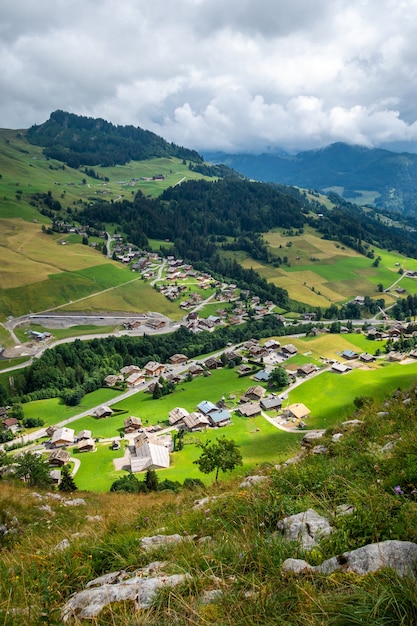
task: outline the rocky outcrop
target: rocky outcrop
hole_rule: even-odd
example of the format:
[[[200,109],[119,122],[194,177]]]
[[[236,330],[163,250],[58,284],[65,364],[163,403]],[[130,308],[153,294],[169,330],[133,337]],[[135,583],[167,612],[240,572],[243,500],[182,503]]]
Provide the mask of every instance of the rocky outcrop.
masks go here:
[[[158,590],[164,587],[173,587],[189,579],[189,574],[180,574],[162,575],[161,568],[166,564],[154,563],[137,571],[132,575],[122,571],[107,574],[89,582],[84,590],[74,594],[62,608],[61,616],[64,623],[72,621],[78,622],[84,619],[91,619],[97,617],[104,607],[117,602],[134,602],[135,609],[148,608],[152,603]]]
[[[393,540],[389,540],[384,542],[368,545],[332,558],[325,561],[319,566],[310,566],[306,561],[298,559],[287,559],[282,566],[282,571],[298,574],[313,572],[328,574],[338,571],[363,575],[375,572],[380,569],[387,568],[394,570],[401,577],[407,576],[414,577],[417,560],[417,544],[412,542]]]
[[[277,525],[278,530],[281,531],[285,539],[289,541],[300,541],[303,549],[310,549],[317,545],[321,538],[330,534],[333,530],[327,519],[321,516],[314,509],[308,509],[307,511],[287,517],[280,521]]]

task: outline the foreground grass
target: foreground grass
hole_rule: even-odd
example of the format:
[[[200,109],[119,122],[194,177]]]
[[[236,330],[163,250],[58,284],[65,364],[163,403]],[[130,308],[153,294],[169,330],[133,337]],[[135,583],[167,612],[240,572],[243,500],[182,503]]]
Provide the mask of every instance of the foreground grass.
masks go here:
[[[260,467],[266,478],[257,488],[238,490],[239,481],[233,478],[194,492],[184,490],[178,493],[160,492],[145,495],[76,493],[86,501],[84,505],[69,507],[38,489],[44,499],[40,501],[24,485],[0,480],[0,521],[13,531],[0,538],[0,615],[4,626],[62,622],[60,610],[73,592],[83,590],[87,582],[103,574],[124,570],[132,575],[139,568],[158,559],[167,562],[168,572],[189,573],[190,580],[179,587],[159,593],[149,609],[135,609],[128,603],[113,604],[92,621],[98,626],[112,624],[120,626],[147,625],[153,626],[215,624],[239,626],[271,624],[275,626],[414,626],[417,620],[417,587],[415,579],[398,577],[393,571],[383,570],[363,576],[339,572],[329,576],[312,574],[302,576],[283,574],[280,567],[286,558],[303,558],[313,565],[339,554],[374,542],[392,539],[417,542],[417,505],[411,492],[417,485],[417,469],[409,453],[417,446],[415,430],[417,404],[414,391],[408,396],[403,394],[383,404],[374,402],[357,416],[362,422],[356,427],[333,426],[321,441],[330,449],[327,455],[309,455],[300,463],[287,466],[278,471]],[[311,507],[328,518],[334,530],[311,551],[304,551],[298,543],[286,541],[277,530],[277,523],[288,515],[304,511]],[[182,543],[144,553],[139,538],[162,533],[169,535],[175,533],[191,538]],[[352,515],[335,515],[335,509],[340,503],[354,506]],[[193,509],[195,499],[216,496],[199,509]],[[203,591],[217,592],[209,603],[202,602]],[[397,441],[391,452],[383,452],[386,442]],[[54,549],[65,538],[69,545],[61,550]],[[338,443],[331,441],[335,432],[343,434]],[[382,409],[387,416],[382,421],[378,414]],[[395,493],[396,485],[403,493]]]

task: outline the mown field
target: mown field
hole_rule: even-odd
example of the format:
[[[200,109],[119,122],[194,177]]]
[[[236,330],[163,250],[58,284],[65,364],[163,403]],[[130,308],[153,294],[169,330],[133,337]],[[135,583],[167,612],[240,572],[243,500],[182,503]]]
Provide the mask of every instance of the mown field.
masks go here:
[[[313,306],[319,306],[326,308],[333,303],[341,303],[358,295],[368,296],[376,298],[383,297],[387,305],[393,303],[399,295],[394,291],[396,287],[406,288],[406,294],[417,294],[417,280],[399,275],[399,270],[417,270],[417,260],[406,258],[396,253],[374,248],[374,255],[382,257],[377,268],[373,266],[373,260],[335,242],[322,239],[314,230],[308,227],[302,236],[288,236],[282,229],[269,232],[263,237],[268,243],[273,254],[288,259],[288,265],[282,264],[278,269],[257,261],[240,252],[233,255],[246,268],[251,267],[266,279],[287,290],[291,299]],[[400,282],[388,293],[381,294],[378,287],[381,283],[385,291],[399,278]]]

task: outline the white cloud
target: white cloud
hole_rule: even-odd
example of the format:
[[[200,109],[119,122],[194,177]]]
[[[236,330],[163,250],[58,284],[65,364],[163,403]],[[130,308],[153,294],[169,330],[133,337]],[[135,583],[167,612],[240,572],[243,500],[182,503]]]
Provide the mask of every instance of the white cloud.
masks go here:
[[[53,0],[3,0],[0,9],[0,116],[2,127],[24,128],[47,119],[51,111],[59,108],[86,115],[103,117],[115,123],[137,125],[153,130],[167,139],[200,150],[215,149],[255,151],[281,147],[294,150],[321,146],[336,140],[373,146],[396,141],[414,141],[417,137],[417,3],[413,0],[280,0],[175,0]]]

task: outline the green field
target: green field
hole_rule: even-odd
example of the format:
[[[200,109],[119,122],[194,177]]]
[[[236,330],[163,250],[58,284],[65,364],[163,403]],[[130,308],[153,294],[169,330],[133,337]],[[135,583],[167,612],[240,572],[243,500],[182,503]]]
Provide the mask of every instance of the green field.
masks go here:
[[[356,369],[347,374],[341,375],[330,372],[325,372],[314,378],[307,380],[304,384],[289,393],[289,403],[299,402],[304,403],[311,411],[311,417],[306,419],[307,428],[327,428],[345,419],[352,414],[354,408],[353,401],[355,397],[366,396],[379,401],[399,388],[404,390],[410,387],[415,380],[417,372],[417,363],[403,365],[398,363],[384,363],[382,367],[367,370],[361,369]]]
[[[302,236],[287,237],[282,229],[268,232],[263,238],[269,243],[272,253],[282,258],[287,255],[288,265],[282,264],[278,269],[258,262],[241,252],[235,253],[227,252],[226,256],[232,256],[246,268],[252,267],[264,278],[287,290],[291,299],[312,306],[328,307],[333,303],[342,303],[358,295],[365,295],[376,298],[383,297],[388,305],[393,303],[398,296],[395,291],[381,294],[378,290],[378,285],[382,284],[383,288],[387,289],[400,277],[398,273],[399,269],[417,270],[417,261],[396,253],[374,248],[374,255],[382,257],[378,267],[373,267],[373,260],[335,242],[322,239],[312,228],[308,227]],[[399,285],[412,294],[417,293],[417,281],[403,276]]]
[[[103,388],[85,395],[80,404],[74,407],[68,407],[62,403],[61,398],[54,398],[34,401],[23,404],[24,418],[30,417],[43,419],[45,423],[45,427],[56,424],[62,421],[72,417],[77,414],[104,403],[116,397],[120,392],[111,389]]]
[[[288,403],[303,402],[311,411],[311,415],[307,420],[307,428],[329,428],[352,414],[355,397],[367,396],[380,400],[400,387],[404,389],[411,385],[417,373],[417,363],[404,365],[384,363],[372,369],[357,369],[343,376],[326,371],[314,378],[308,379],[300,386],[290,392]],[[163,427],[168,426],[168,411],[179,405],[192,412],[201,400],[208,399],[214,402],[224,396],[230,409],[234,408],[239,397],[253,382],[250,378],[237,378],[234,370],[218,370],[213,373],[212,377],[195,379],[192,383],[186,383],[171,394],[155,401],[149,394],[139,393],[112,406],[121,414],[100,421],[92,417],[82,418],[72,423],[74,430],[91,429],[94,437],[108,438],[120,435],[124,419],[131,414],[142,418],[144,424],[159,424]],[[186,435],[184,449],[172,455],[170,469],[157,471],[160,479],[168,478],[182,482],[187,476],[199,477],[199,470],[193,463],[200,453],[196,443],[221,435],[234,439],[241,447],[245,467],[236,469],[235,474],[245,472],[262,462],[277,463],[298,449],[301,432],[284,432],[274,427],[261,416],[251,419],[244,418],[232,413],[232,424],[223,429]],[[114,455],[109,453],[108,444],[102,445],[97,453],[87,453],[80,457],[82,464],[78,474],[79,487],[96,491],[106,491],[117,475],[111,462]],[[94,457],[100,461],[100,476],[94,469]],[[236,400],[227,400],[230,395],[236,395]],[[211,482],[211,477],[205,477],[206,481]],[[123,456],[120,450],[116,456]]]

